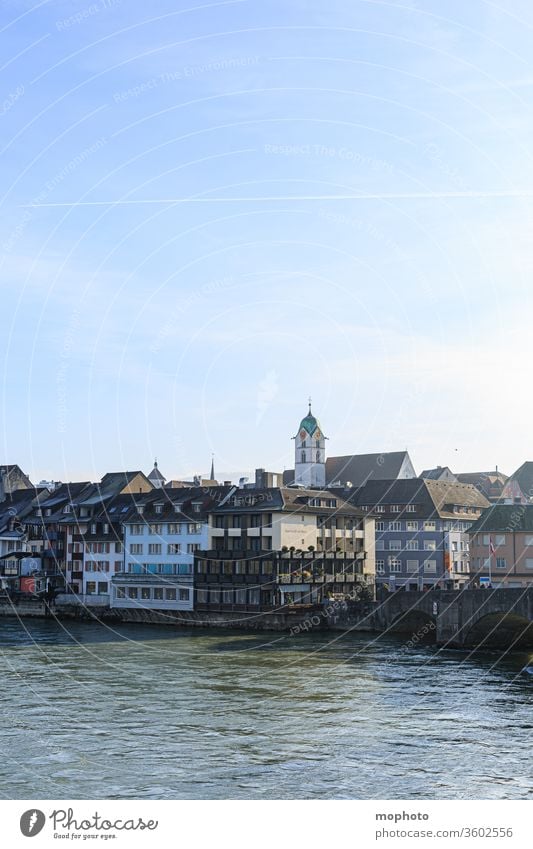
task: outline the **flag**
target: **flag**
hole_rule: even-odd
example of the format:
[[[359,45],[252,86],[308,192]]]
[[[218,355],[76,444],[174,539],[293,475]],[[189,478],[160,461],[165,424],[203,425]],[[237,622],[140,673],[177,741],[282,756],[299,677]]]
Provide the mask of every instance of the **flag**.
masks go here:
[[[492,556],[495,552],[495,548],[492,539],[492,537],[489,537],[489,546],[490,554],[492,554]]]

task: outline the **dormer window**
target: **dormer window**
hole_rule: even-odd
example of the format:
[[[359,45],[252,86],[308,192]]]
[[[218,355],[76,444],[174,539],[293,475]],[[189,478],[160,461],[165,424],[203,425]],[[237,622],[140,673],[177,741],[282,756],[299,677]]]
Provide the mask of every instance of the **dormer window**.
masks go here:
[[[45,511],[45,516],[51,516],[52,512],[52,509],[50,508],[46,508]]]
[[[155,514],[161,514],[163,510],[163,505],[162,504],[158,504],[154,505]]]
[[[180,513],[182,512],[183,504],[181,503],[175,503],[174,505],[174,509],[176,513]]]
[[[193,502],[192,506],[193,512],[198,513],[201,511],[202,504],[200,503],[202,502]]]
[[[97,531],[97,527],[96,523],[92,523],[90,527],[90,533],[94,535],[96,535]]]
[[[63,514],[69,514],[71,511],[71,506],[70,504],[66,504],[63,508]]]

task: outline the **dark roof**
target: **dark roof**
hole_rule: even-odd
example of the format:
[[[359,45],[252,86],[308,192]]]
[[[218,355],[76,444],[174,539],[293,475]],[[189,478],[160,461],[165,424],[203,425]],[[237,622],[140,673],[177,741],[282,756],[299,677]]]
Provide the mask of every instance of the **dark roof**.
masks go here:
[[[533,505],[496,504],[490,506],[476,522],[471,527],[469,531],[471,535],[485,531],[505,531],[509,533],[513,531],[522,531],[533,532]]]
[[[529,499],[533,498],[533,461],[526,461],[512,474],[509,480],[517,482],[524,496]]]
[[[361,507],[389,506],[396,505],[401,507],[409,504],[418,506],[417,514],[428,518],[437,515],[442,518],[458,518],[458,514],[449,509],[454,505],[484,510],[489,504],[486,498],[473,487],[452,482],[424,480],[420,478],[398,480],[382,481],[372,480],[351,495],[349,500]],[[465,516],[471,515],[465,512]]]
[[[380,480],[390,480],[397,479],[406,460],[413,468],[407,451],[330,457],[326,461],[326,480],[329,485],[339,481],[344,485],[349,481],[354,486],[360,486],[373,479]]]
[[[331,510],[333,515],[343,515],[362,516],[361,511],[343,497],[328,490],[304,489],[297,487],[273,487],[260,489],[253,488],[247,489],[237,489],[223,505],[214,506],[211,512],[223,513],[236,511],[252,513],[265,512],[309,513],[323,515]],[[335,507],[315,506],[308,502],[313,499],[324,501],[336,501]],[[235,499],[240,500],[240,504],[235,504]]]
[[[444,476],[450,476],[456,480],[456,477],[447,466],[443,467],[439,466],[432,469],[428,469],[421,472],[420,478],[428,480],[440,480]]]
[[[459,482],[473,485],[488,498],[495,498],[499,497],[508,478],[506,475],[498,471],[490,471],[486,472],[462,473],[456,473],[456,477]]]
[[[61,484],[51,495],[41,502],[41,506],[44,508],[51,508],[56,506],[73,500],[79,497],[82,492],[92,486],[91,482],[84,481],[86,482],[73,482]]]

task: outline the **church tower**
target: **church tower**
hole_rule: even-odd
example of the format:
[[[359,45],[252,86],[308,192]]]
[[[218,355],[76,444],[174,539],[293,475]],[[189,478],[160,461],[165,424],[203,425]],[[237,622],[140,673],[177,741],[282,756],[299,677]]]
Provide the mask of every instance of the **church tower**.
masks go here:
[[[325,487],[326,482],[325,437],[318,421],[312,414],[311,405],[311,399],[309,399],[309,408],[308,413],[301,421],[298,432],[295,438],[295,474],[294,483],[309,487]]]

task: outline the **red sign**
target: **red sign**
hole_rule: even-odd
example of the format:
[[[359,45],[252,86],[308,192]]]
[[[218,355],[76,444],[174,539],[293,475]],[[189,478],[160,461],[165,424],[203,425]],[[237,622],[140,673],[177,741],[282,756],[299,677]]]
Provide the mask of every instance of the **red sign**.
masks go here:
[[[35,591],[35,579],[30,577],[23,577],[20,581],[20,586],[21,592],[34,593]]]

